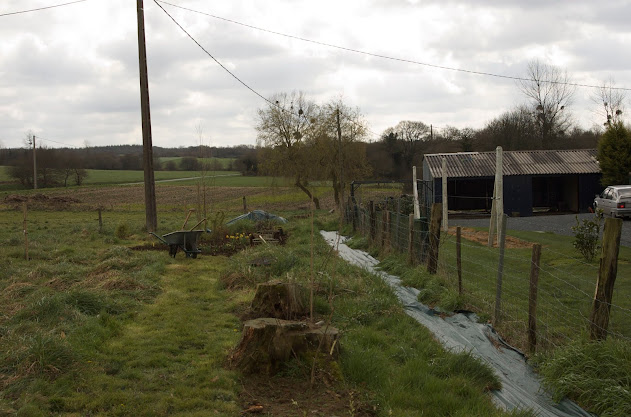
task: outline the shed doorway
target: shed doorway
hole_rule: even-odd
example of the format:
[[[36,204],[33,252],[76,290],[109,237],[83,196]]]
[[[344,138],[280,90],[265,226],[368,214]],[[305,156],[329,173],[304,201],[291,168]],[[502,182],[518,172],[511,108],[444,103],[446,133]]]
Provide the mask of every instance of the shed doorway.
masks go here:
[[[578,175],[560,175],[558,176],[547,176],[533,177],[532,182],[533,212],[579,212],[579,204]]]

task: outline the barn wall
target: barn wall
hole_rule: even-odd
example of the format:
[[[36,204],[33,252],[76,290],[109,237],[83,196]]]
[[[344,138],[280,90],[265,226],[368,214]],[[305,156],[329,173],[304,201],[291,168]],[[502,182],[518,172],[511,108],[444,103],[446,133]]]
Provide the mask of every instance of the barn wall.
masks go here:
[[[587,212],[592,205],[595,194],[599,194],[605,188],[600,184],[602,174],[583,174],[579,176],[578,192],[579,212]]]
[[[510,216],[519,212],[519,216],[531,216],[532,214],[533,201],[532,196],[532,176],[528,175],[520,175],[518,176],[505,176],[503,182],[504,204],[504,213]]]

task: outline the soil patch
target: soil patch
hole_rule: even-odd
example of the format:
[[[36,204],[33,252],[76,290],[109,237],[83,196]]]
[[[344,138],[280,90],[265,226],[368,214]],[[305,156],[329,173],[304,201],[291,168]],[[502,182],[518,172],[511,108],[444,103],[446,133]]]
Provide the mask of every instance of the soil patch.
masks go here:
[[[488,232],[484,231],[476,230],[470,228],[462,227],[461,230],[461,234],[462,238],[471,241],[484,245],[488,245]],[[532,248],[533,243],[514,237],[506,235],[505,248],[510,249],[515,249]],[[456,227],[450,227],[448,233],[454,237],[456,234]],[[498,248],[497,235],[495,235],[493,246]]]
[[[362,417],[377,416],[376,407],[370,404],[368,398],[362,398],[358,393],[351,390],[339,390],[334,386],[322,381],[316,383],[313,388],[308,381],[309,370],[305,370],[304,380],[297,378],[281,376],[267,377],[268,376],[251,375],[242,381],[242,391],[239,399],[242,409],[242,415],[251,415],[282,416],[286,417],[319,416],[324,417],[350,415]]]

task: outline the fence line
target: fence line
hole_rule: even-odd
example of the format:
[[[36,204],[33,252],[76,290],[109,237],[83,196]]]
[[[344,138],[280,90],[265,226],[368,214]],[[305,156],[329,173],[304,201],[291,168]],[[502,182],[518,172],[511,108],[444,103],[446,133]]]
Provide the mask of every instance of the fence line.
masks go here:
[[[539,344],[538,349],[554,348],[567,343],[581,335],[588,335],[590,326],[594,326],[589,317],[593,304],[598,268],[568,254],[559,252],[545,247],[541,255],[537,290],[536,335]],[[439,245],[437,274],[447,289],[459,294],[458,263],[460,258],[462,278],[462,298],[460,302],[484,315],[493,313],[497,270],[498,249],[471,242],[463,234],[460,245],[461,257],[456,256],[456,234],[438,232],[437,236]],[[359,234],[368,237],[372,244],[383,250],[407,254],[411,249],[413,254],[411,262],[420,266],[428,260],[428,249],[430,237],[430,219],[426,209],[421,218],[413,223],[413,231],[411,235],[408,219],[411,207],[399,200],[385,198],[381,200],[356,205],[347,218]],[[528,329],[529,311],[530,271],[532,263],[529,249],[527,255],[521,256],[519,250],[509,248],[505,251],[500,329],[509,333],[508,338],[524,348]],[[631,341],[631,300],[628,297],[606,304],[612,313],[608,329],[602,329],[611,337]],[[564,269],[549,262],[554,258],[565,259],[580,265]],[[584,275],[587,268],[589,274],[594,274],[593,278]]]

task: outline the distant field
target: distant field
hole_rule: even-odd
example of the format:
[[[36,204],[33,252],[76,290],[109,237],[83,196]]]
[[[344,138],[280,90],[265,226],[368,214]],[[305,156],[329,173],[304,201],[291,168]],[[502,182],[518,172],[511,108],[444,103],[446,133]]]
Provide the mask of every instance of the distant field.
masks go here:
[[[293,181],[284,178],[263,176],[243,176],[237,171],[210,171],[205,173],[207,185],[223,187],[293,187]],[[114,185],[139,183],[144,181],[144,172],[137,170],[88,170],[88,175],[84,182],[85,186],[110,184]],[[155,180],[162,185],[196,185],[199,181],[202,173],[198,171],[155,171]],[[10,191],[22,189],[20,184],[7,175],[7,167],[0,167],[0,191]],[[311,185],[328,185],[325,183],[315,182]],[[163,182],[163,180],[177,180]],[[70,184],[69,188],[74,187]],[[2,182],[11,182],[5,184]]]
[[[120,184],[138,182],[144,181],[144,171],[105,170],[88,170],[88,176],[85,181],[85,185],[110,184]],[[155,181],[174,179],[187,178],[195,178],[203,175],[198,171],[155,171]],[[224,175],[240,176],[240,173],[231,171],[213,171],[204,173],[208,177]]]
[[[227,167],[237,159],[234,158],[196,158],[201,162],[205,162],[210,163],[216,161],[220,162],[222,167],[225,168]],[[160,157],[159,160],[161,164],[171,161],[175,162],[176,166],[178,166],[183,157]]]
[[[13,179],[9,177],[8,172],[8,167],[4,166],[0,166],[0,182],[12,181],[11,180]]]

